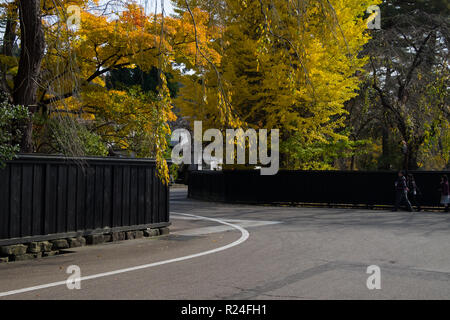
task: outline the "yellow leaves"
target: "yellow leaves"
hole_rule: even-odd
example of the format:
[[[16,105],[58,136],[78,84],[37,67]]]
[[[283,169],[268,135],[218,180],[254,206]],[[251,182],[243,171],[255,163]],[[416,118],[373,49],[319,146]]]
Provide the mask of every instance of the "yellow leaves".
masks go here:
[[[76,31],[62,31],[55,25],[46,25],[48,45],[44,77],[49,81],[58,76],[58,85],[50,85],[50,92],[60,95],[70,92],[81,92],[80,97],[66,100],[70,109],[82,110],[84,119],[111,122],[100,129],[101,134],[112,142],[125,148],[133,148],[137,141],[148,139],[153,144],[139,154],[153,154],[157,159],[161,177],[168,179],[168,170],[163,153],[167,146],[166,135],[171,131],[166,122],[176,120],[166,80],[163,72],[157,96],[150,97],[136,89],[126,91],[105,89],[105,77],[107,71],[119,68],[132,68],[136,66],[145,71],[157,66],[164,71],[169,71],[174,62],[196,71],[192,75],[178,74],[179,80],[184,85],[176,105],[192,119],[204,120],[204,127],[227,127],[252,126],[281,129],[286,133],[298,132],[305,136],[305,142],[322,141],[328,138],[338,139],[335,129],[343,124],[335,118],[344,112],[343,103],[354,96],[359,81],[353,74],[366,63],[357,54],[368,38],[364,33],[366,27],[362,17],[370,1],[354,0],[330,0],[339,25],[329,22],[334,19],[329,7],[324,14],[319,1],[310,1],[301,18],[294,16],[289,2],[282,0],[262,0],[265,5],[262,14],[259,1],[227,0],[227,18],[219,24],[212,13],[192,7],[195,25],[189,12],[185,12],[178,18],[164,17],[164,30],[162,30],[162,15],[146,15],[142,7],[131,4],[113,18],[85,9],[86,0],[76,0],[82,7],[82,26]],[[69,68],[71,76],[59,75]],[[275,6],[277,10],[269,10],[269,4]],[[70,1],[62,1],[66,6]]]
[[[207,67],[209,63],[208,60],[213,63],[219,63],[221,56],[214,48],[214,44],[211,40],[220,38],[220,28],[209,23],[210,18],[209,13],[193,7],[192,11],[195,21],[195,27],[190,13],[186,11],[179,19],[169,19],[166,23],[168,30],[170,30],[168,40],[173,50],[174,59],[178,62],[183,63],[189,68],[200,67]]]
[[[166,182],[168,178],[168,169],[164,159],[164,153],[167,148],[166,136],[171,133],[167,122],[176,120],[165,76],[163,72],[157,95],[144,93],[138,88],[127,88],[123,90],[110,90],[106,88],[106,77],[111,70],[137,67],[146,72],[156,67],[165,72],[172,72],[171,68],[174,62],[200,70],[210,68],[212,63],[219,64],[221,59],[217,42],[221,38],[222,27],[211,23],[212,14],[198,8],[192,10],[196,28],[189,13],[185,12],[180,18],[164,17],[164,31],[162,15],[145,14],[143,8],[134,3],[127,5],[121,12],[109,12],[112,6],[107,7],[105,12],[95,9],[92,4],[105,5],[104,1],[92,0],[41,0],[46,41],[45,57],[42,64],[42,82],[37,96],[47,105],[52,115],[65,115],[76,118],[85,124],[92,125],[105,142],[112,146],[135,150],[138,156],[156,157],[160,175]],[[218,103],[224,119],[233,124],[239,124],[230,117],[230,107],[226,100],[232,94],[225,87],[220,98],[209,88],[207,92],[207,102],[211,106]],[[71,13],[66,10],[71,5],[78,5],[81,10],[81,27],[72,29],[68,27],[67,18]],[[13,58],[0,56],[0,64],[9,67],[9,74],[14,75],[16,62]]]
[[[230,87],[227,96],[232,97],[233,112],[240,115],[240,119],[229,122],[236,124],[239,120],[249,126],[272,128],[278,128],[288,135],[297,132],[304,136],[305,144],[330,139],[338,140],[343,139],[342,135],[336,133],[336,129],[343,126],[344,103],[356,95],[359,79],[354,76],[357,70],[361,70],[367,60],[357,56],[369,38],[365,33],[366,25],[363,16],[368,6],[380,1],[350,0],[330,0],[332,8],[324,1],[310,1],[305,7],[305,11],[300,18],[290,11],[293,6],[289,6],[285,0],[262,1],[265,8],[261,8],[259,1],[248,1],[243,6],[241,0],[230,0],[226,2],[229,13],[226,27],[221,38],[223,55],[218,66],[222,76],[222,81]],[[225,97],[217,84],[214,68],[208,67],[207,71],[183,81],[185,85],[181,90],[182,95],[177,103],[184,115],[204,121],[206,127],[222,127],[228,120],[225,105]],[[277,10],[268,10],[269,4]]]
[[[148,20],[148,18],[144,12],[143,8],[135,4],[128,4],[127,6],[127,10],[124,11],[122,15],[122,21],[128,23],[132,26],[136,27],[137,28],[144,28],[145,25]]]
[[[171,110],[170,111],[167,116],[167,118],[169,122],[173,122],[177,120],[177,117],[175,113]]]
[[[13,57],[4,55],[5,54],[0,54],[0,64],[4,66],[6,66],[10,68],[16,67],[18,65],[18,61],[17,57]]]

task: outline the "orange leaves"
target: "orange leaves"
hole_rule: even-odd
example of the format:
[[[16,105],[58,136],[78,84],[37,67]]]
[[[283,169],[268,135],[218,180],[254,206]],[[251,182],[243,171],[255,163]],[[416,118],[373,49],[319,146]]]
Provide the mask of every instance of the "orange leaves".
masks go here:
[[[166,135],[170,134],[169,121],[175,121],[176,117],[172,110],[172,102],[164,73],[176,74],[180,71],[171,69],[174,63],[183,64],[188,68],[206,68],[209,62],[220,63],[221,57],[216,48],[215,42],[220,36],[219,28],[210,23],[210,16],[207,12],[194,8],[195,25],[190,15],[186,13],[178,18],[152,14],[146,14],[143,8],[135,4],[129,4],[119,8],[110,8],[103,11],[91,6],[92,0],[58,0],[58,7],[54,7],[55,1],[45,0],[43,6],[46,36],[46,54],[42,69],[43,86],[38,95],[46,103],[51,100],[51,108],[61,114],[66,114],[94,127],[105,142],[116,147],[128,148],[141,157],[157,157],[161,177],[166,181],[168,177],[168,169],[164,159],[164,153],[167,147]],[[161,72],[157,94],[142,91],[140,87],[125,87],[115,91],[106,87],[106,77],[111,70],[136,67],[145,72],[157,67]],[[80,6],[81,24],[78,28],[68,28],[68,23],[64,20],[70,5]],[[101,0],[98,5],[105,4]]]
[[[195,25],[188,13],[179,18],[165,17],[161,15],[145,14],[143,8],[135,4],[129,4],[120,12],[103,13],[89,8],[86,0],[62,1],[62,7],[58,9],[47,7],[47,13],[63,12],[69,4],[81,5],[81,26],[76,30],[68,30],[64,21],[46,24],[46,38],[48,46],[47,59],[47,68],[50,74],[57,75],[65,66],[74,65],[73,72],[77,72],[77,86],[93,82],[103,86],[102,81],[96,81],[111,69],[126,67],[138,66],[145,71],[157,66],[163,69],[170,69],[173,62],[183,63],[188,67],[208,65],[207,59],[214,63],[219,63],[221,57],[214,47],[214,42],[219,36],[218,27],[210,26],[208,13],[199,9],[194,9]],[[199,49],[203,54],[206,59],[199,57]]]
[[[119,65],[127,64],[141,64],[154,65],[155,61],[155,44],[158,40],[157,36],[146,32],[145,27],[140,25],[143,23],[142,16],[130,15],[125,11],[117,20],[109,21],[105,16],[98,16],[84,11],[82,19],[83,23],[78,35],[82,40],[77,52],[78,56],[84,57],[86,61],[91,61],[96,67],[109,68],[114,68]]]
[[[213,63],[220,63],[220,55],[214,46],[214,42],[219,39],[220,35],[219,28],[209,22],[210,18],[209,13],[198,8],[194,8],[192,11],[194,18],[195,24],[189,12],[184,12],[180,18],[174,19],[170,19],[166,24],[174,31],[169,40],[174,50],[175,60],[184,63],[189,67],[207,66],[208,62],[201,54],[200,51]]]
[[[141,28],[141,29],[145,27],[148,17],[146,16],[144,11],[142,7],[138,6],[135,4],[128,4],[127,6],[127,10],[124,11],[121,17],[121,19],[124,23],[128,23],[137,27],[137,28]]]

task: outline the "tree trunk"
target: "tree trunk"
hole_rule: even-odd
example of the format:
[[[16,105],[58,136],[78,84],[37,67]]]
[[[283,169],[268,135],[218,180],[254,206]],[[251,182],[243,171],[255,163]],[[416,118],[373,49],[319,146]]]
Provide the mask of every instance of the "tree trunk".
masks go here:
[[[415,142],[408,144],[408,149],[407,166],[406,170],[416,170],[419,168],[418,163],[418,159],[419,145]]]
[[[355,157],[354,153],[351,157],[350,170],[353,171],[355,170]]]
[[[17,24],[16,20],[17,18],[17,11],[18,9],[17,2],[12,2],[7,8],[7,20],[4,32],[3,39],[3,45],[1,49],[1,52],[3,55],[11,57],[13,54],[13,46],[16,39],[16,30]],[[6,92],[11,94],[11,89],[8,83],[7,73],[8,67],[6,64],[1,66],[2,75],[1,84],[2,90]]]
[[[3,40],[2,54],[3,54],[7,56],[12,56],[13,51],[13,47],[16,37],[16,28],[17,24],[16,20],[17,16],[17,3],[13,3],[8,7],[7,12],[7,20],[4,33]]]
[[[14,104],[28,106],[30,113],[30,117],[23,133],[23,137],[21,143],[21,152],[29,153],[33,152],[32,135],[32,115],[36,110],[36,96],[38,87],[41,64],[44,53],[45,42],[44,33],[41,20],[40,4],[40,0],[19,0],[19,11],[21,34],[21,48],[18,72],[14,80],[13,100]]]
[[[389,136],[389,132],[387,128],[385,122],[384,124],[383,122],[381,131],[382,139],[382,153],[381,160],[378,164],[378,169],[383,170],[389,170],[391,167],[391,155],[392,151],[390,145]]]

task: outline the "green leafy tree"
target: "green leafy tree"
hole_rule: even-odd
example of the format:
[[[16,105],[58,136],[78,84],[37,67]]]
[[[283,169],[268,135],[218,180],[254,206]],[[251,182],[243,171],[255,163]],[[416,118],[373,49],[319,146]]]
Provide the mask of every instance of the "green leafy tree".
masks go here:
[[[143,92],[150,92],[157,93],[159,84],[159,72],[157,67],[153,67],[148,71],[144,71],[138,67],[133,68],[122,68],[110,71],[106,78],[106,85],[108,89],[118,89],[120,90],[129,88],[135,86],[140,86]],[[179,89],[179,85],[178,82],[174,81],[174,76],[170,73],[165,73],[167,81],[167,85],[170,92],[171,97],[175,98]]]
[[[4,167],[5,161],[12,159],[16,153],[20,151],[20,142],[22,134],[21,128],[23,128],[23,124],[27,121],[29,115],[28,113],[28,109],[23,106],[17,106],[13,105],[9,102],[9,98],[6,93],[0,90],[0,167]]]
[[[346,107],[350,114],[348,123],[355,138],[371,138],[375,144],[380,144],[382,148],[378,154],[378,167],[382,169],[399,168],[414,170],[420,168],[445,168],[449,162],[447,139],[449,129],[449,73],[448,52],[450,36],[449,3],[444,1],[421,0],[423,1],[384,1],[381,6],[382,30],[372,30],[372,39],[365,47],[364,53],[371,57],[367,66],[368,75],[360,89],[360,95]],[[404,140],[407,148],[401,148]],[[435,163],[432,167],[427,165],[431,162]],[[430,157],[429,151],[434,152]]]

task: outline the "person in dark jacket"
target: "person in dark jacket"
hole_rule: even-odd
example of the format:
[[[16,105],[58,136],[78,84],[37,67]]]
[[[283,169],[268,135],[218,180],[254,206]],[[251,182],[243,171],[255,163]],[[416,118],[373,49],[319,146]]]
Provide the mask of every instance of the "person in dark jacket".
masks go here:
[[[441,178],[440,188],[441,192],[441,205],[442,203],[445,207],[445,212],[449,212],[450,199],[450,195],[449,184],[447,175],[443,175]]]
[[[412,174],[408,174],[407,182],[408,194],[408,198],[412,204],[416,206],[417,210],[417,211],[421,211],[421,207],[420,202],[421,192],[416,183],[415,180],[414,176]]]
[[[413,210],[410,202],[408,198],[408,192],[407,181],[405,177],[405,173],[403,171],[399,171],[398,174],[398,178],[395,183],[396,194],[395,207],[393,211],[397,211],[399,207],[402,202],[406,202],[405,203],[409,212],[413,212]]]

